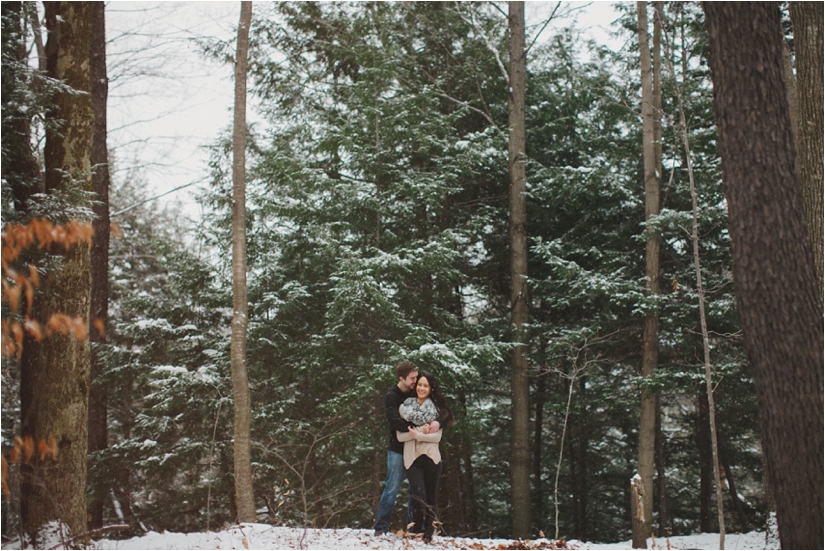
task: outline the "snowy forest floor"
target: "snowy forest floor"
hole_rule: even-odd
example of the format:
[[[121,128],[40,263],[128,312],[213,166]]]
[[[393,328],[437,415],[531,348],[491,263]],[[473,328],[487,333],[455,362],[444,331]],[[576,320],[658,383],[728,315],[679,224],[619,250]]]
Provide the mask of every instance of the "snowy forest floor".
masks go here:
[[[218,532],[181,534],[149,532],[145,535],[126,540],[103,539],[90,542],[87,548],[97,550],[157,550],[212,549],[292,550],[305,549],[387,550],[446,549],[513,550],[574,549],[591,550],[632,549],[630,541],[606,544],[574,541],[532,540],[483,539],[436,536],[430,545],[422,541],[390,534],[375,538],[371,530],[357,529],[325,529],[276,527],[262,524],[246,524]],[[719,549],[719,534],[700,534],[648,540],[648,549]],[[778,549],[778,546],[766,546],[765,532],[752,532],[745,534],[727,534],[724,549]],[[44,548],[64,549],[58,538],[53,545],[44,545]],[[18,549],[19,545],[12,542],[2,549]]]

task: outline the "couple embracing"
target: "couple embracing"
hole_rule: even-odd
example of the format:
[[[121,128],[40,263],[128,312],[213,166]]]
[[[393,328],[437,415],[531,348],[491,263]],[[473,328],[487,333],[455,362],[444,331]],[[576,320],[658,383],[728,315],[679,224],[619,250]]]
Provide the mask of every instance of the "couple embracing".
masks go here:
[[[454,423],[454,418],[432,374],[420,371],[412,361],[401,361],[396,368],[397,382],[389,391],[384,400],[385,413],[389,424],[388,474],[386,484],[378,505],[374,529],[376,535],[385,534],[389,529],[395,502],[405,475],[410,482],[410,500],[408,506],[408,522],[409,532],[423,535],[424,540],[428,543],[432,539],[437,521],[437,501],[438,484],[443,468],[439,447],[443,427]]]

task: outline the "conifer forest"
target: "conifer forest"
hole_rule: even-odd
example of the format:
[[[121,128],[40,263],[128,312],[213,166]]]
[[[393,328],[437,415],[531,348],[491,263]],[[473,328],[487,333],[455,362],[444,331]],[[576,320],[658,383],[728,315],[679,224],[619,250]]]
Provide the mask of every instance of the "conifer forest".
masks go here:
[[[196,223],[149,187],[139,165],[107,148],[107,93],[132,66],[106,25],[118,2],[2,2],[2,535],[39,547],[41,527],[59,521],[80,543],[114,525],[117,538],[162,531],[203,532],[245,522],[297,527],[371,529],[387,473],[387,423],[382,404],[402,359],[436,375],[457,422],[444,430],[438,508],[443,534],[471,537],[547,538],[602,542],[703,533],[766,532],[788,549],[823,549],[823,3],[621,2],[609,30],[618,48],[588,39],[578,3],[550,2],[525,22],[525,2],[236,2],[231,39],[193,41],[204,67],[229,67],[232,80],[214,78],[214,85],[234,90],[232,123],[206,143],[205,184],[188,189],[201,211]],[[392,530],[404,528],[406,484],[395,507]]]

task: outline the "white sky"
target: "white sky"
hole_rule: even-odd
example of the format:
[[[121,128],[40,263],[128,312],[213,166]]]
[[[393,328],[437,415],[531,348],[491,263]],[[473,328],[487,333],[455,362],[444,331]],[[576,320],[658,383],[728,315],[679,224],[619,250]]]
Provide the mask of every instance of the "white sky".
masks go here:
[[[107,58],[110,81],[108,121],[110,150],[114,156],[114,177],[120,181],[130,174],[137,174],[156,195],[194,183],[161,199],[179,204],[182,214],[196,221],[201,217],[195,198],[198,189],[208,179],[207,152],[204,147],[211,144],[231,126],[233,95],[232,66],[202,57],[195,39],[234,41],[234,32],[239,16],[240,2],[137,2],[109,1],[107,5]],[[597,41],[612,44],[608,34],[610,25],[617,16],[610,2],[568,2],[567,6],[580,8],[579,27],[587,29]],[[527,2],[526,9],[528,25],[549,11],[555,2]],[[247,119],[254,119],[254,101],[249,99]],[[551,26],[544,30],[542,38],[552,36]]]

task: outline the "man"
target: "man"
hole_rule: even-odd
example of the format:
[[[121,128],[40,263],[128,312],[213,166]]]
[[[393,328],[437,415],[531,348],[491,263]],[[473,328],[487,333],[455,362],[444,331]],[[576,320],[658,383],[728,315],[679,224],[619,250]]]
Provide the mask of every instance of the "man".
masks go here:
[[[384,490],[380,499],[376,514],[376,520],[374,528],[376,536],[386,534],[390,526],[396,499],[406,474],[403,458],[403,444],[397,440],[396,431],[408,432],[408,422],[401,418],[399,412],[399,406],[409,397],[414,395],[419,369],[412,361],[402,361],[396,366],[397,383],[389,390],[384,400],[384,407],[389,429],[389,440],[387,461],[388,471]],[[426,432],[437,432],[442,424],[437,420],[430,423]]]

